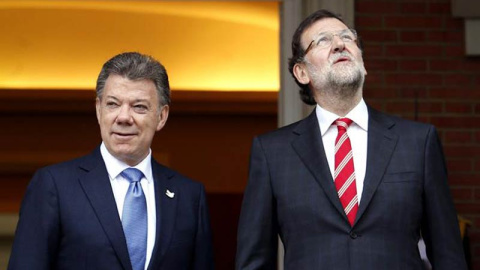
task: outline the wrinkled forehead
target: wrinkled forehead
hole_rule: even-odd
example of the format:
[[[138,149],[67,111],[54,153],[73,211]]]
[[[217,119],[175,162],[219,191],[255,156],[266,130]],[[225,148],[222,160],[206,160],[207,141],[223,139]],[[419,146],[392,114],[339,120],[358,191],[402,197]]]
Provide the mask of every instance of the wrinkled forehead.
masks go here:
[[[349,28],[344,23],[339,20],[335,18],[325,18],[320,20],[319,20],[314,23],[303,32],[301,39],[302,46],[305,50],[314,38],[315,39],[319,33],[328,32],[338,32]]]

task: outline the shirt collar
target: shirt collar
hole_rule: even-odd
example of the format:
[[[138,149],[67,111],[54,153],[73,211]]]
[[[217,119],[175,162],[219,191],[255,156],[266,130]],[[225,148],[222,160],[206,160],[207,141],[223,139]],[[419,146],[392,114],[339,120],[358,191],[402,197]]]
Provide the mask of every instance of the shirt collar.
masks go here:
[[[360,102],[348,113],[345,117],[350,119],[357,125],[364,130],[368,132],[368,109],[365,102],[364,102],[363,97]],[[342,118],[334,113],[328,111],[321,107],[317,103],[316,110],[316,115],[320,126],[321,136],[323,136],[331,126],[333,122],[337,119]]]
[[[101,154],[105,164],[107,171],[109,175],[112,180],[117,178],[120,173],[124,170],[131,167],[140,170],[142,172],[149,183],[153,180],[153,176],[151,166],[151,149],[149,150],[149,154],[138,164],[132,167],[122,161],[119,160],[110,153],[107,149],[103,141],[100,147]]]

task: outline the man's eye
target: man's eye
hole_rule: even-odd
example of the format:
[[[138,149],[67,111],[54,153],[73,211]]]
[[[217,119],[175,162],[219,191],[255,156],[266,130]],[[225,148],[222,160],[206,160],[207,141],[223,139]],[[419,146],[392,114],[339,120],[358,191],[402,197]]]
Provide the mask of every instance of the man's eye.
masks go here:
[[[144,112],[148,111],[148,107],[144,105],[136,105],[133,107],[136,112]]]
[[[118,104],[114,102],[107,102],[106,105],[107,107],[112,108],[118,107]]]
[[[353,36],[346,34],[345,34],[341,36],[341,39],[344,41],[352,41],[354,40]]]
[[[322,36],[318,38],[318,40],[317,44],[324,43],[324,42],[328,42],[329,40],[330,39],[326,36]]]

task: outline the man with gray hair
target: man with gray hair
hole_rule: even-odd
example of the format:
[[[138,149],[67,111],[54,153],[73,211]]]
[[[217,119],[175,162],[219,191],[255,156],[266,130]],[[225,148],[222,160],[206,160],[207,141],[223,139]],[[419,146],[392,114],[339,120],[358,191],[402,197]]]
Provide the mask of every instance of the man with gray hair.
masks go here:
[[[435,270],[467,270],[461,243],[456,213],[449,190],[445,165],[439,138],[433,126],[406,120],[382,113],[368,106],[363,99],[363,84],[367,73],[356,31],[347,27],[340,17],[326,10],[319,10],[308,17],[299,25],[293,37],[289,69],[301,89],[300,93],[303,102],[315,106],[314,111],[305,119],[254,139],[251,152],[249,181],[244,196],[238,230],[237,269],[276,269],[278,235],[285,246],[284,269],[361,270],[423,270],[424,266],[417,247],[421,234],[425,240],[428,257]]]
[[[28,187],[22,204],[8,269],[12,270],[85,269],[130,269],[134,270],[157,269],[213,269],[213,255],[208,210],[203,186],[156,162],[150,148],[155,133],[163,128],[168,118],[170,98],[170,91],[167,73],[164,67],[152,57],[133,52],[119,54],[105,63],[97,79],[96,113],[103,143],[88,156],[42,168],[36,172]]]

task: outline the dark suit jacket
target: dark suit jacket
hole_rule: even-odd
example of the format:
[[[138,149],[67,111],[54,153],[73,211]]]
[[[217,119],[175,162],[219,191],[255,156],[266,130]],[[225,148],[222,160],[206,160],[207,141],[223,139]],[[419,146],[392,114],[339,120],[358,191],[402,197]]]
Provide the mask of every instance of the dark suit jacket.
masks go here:
[[[81,158],[47,167],[37,171],[28,187],[21,209],[8,269],[12,270],[75,269],[94,270],[119,269],[130,270],[131,266],[123,230],[106,168],[98,147],[92,154]],[[152,160],[152,170],[154,179],[157,224],[155,245],[148,269],[213,269],[213,261],[210,226],[204,188],[201,184],[190,180]],[[175,193],[174,198],[170,198],[164,194],[168,190]]]
[[[303,120],[254,139],[251,154],[249,180],[244,196],[238,231],[237,269],[275,269],[276,263],[278,234],[284,243],[285,251],[284,263],[285,269],[368,270],[384,269],[393,270],[424,270],[417,246],[421,233],[425,239],[428,255],[435,269],[462,270],[466,268],[456,215],[447,183],[446,169],[439,139],[433,126],[417,123],[386,115],[369,108],[368,147],[366,172],[362,197],[353,228],[349,223],[338,197],[328,165],[315,112]]]

